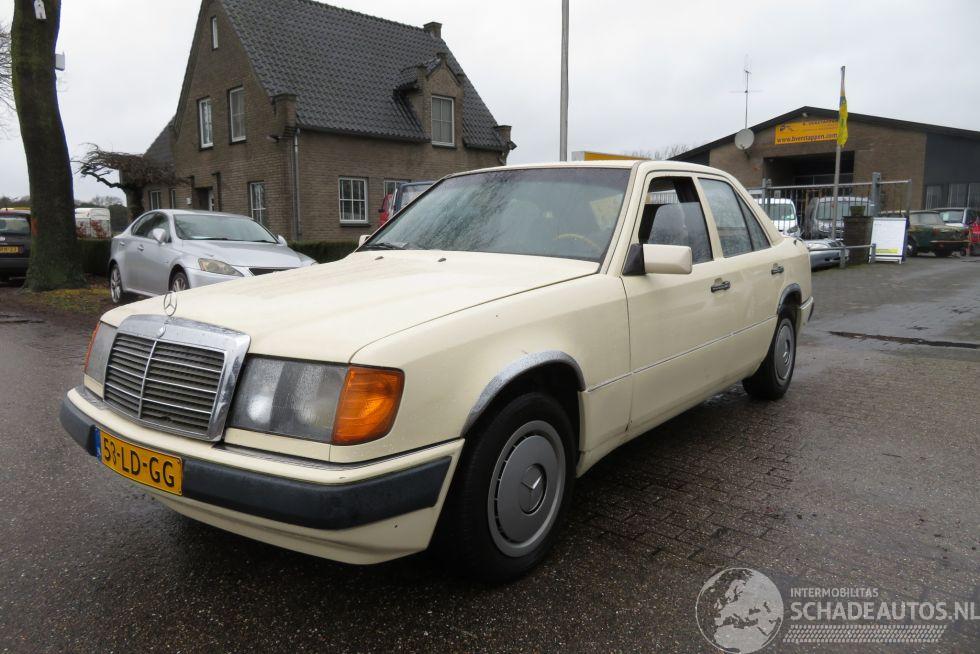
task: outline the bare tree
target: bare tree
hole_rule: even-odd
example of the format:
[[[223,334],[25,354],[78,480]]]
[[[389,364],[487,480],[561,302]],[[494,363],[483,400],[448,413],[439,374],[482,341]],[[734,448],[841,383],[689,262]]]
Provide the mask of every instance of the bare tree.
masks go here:
[[[20,131],[28,167],[34,235],[26,285],[27,290],[39,291],[83,286],[86,282],[76,239],[72,172],[56,90],[55,47],[60,26],[61,0],[46,0],[37,4],[32,0],[15,0],[11,37],[12,83]]]
[[[93,144],[89,144],[91,149],[80,159],[75,161],[80,174],[91,177],[111,188],[116,188],[124,191],[133,219],[144,211],[142,200],[146,186],[175,186],[181,182],[175,175],[173,167],[169,165],[163,165],[142,155],[108,151],[104,150]],[[113,181],[110,177],[113,172],[119,172],[118,181]]]
[[[9,27],[0,22],[0,108],[4,108],[10,110],[14,109],[12,77],[11,41]]]
[[[626,152],[625,154],[641,158],[659,161],[666,160],[692,149],[692,146],[682,143],[678,143],[652,150],[637,150]]]

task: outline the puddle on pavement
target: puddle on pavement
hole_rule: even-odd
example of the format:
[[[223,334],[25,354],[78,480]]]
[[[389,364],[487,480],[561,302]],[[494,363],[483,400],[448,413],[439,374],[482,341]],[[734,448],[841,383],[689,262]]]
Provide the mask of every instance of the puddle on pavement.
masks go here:
[[[7,324],[34,324],[43,323],[44,321],[24,316],[5,314],[0,314],[0,325]]]
[[[829,331],[830,334],[840,337],[858,340],[873,340],[903,344],[928,346],[935,347],[946,347],[972,349],[980,349],[980,344],[965,342],[935,340],[909,337],[865,334],[861,333],[838,331]]]

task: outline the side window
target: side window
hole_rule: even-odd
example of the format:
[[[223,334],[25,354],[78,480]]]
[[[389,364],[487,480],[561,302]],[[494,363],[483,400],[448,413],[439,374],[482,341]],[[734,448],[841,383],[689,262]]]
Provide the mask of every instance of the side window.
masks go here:
[[[754,251],[760,250],[768,248],[771,244],[764,230],[759,224],[757,219],[749,207],[744,202],[741,198],[738,198],[739,203],[742,210],[744,219],[748,227]]]
[[[722,248],[724,257],[735,256],[751,252],[753,248],[746,222],[734,191],[730,185],[724,181],[700,178],[700,181],[715,222]]]
[[[694,264],[705,262],[713,259],[703,211],[692,179],[685,177],[654,178],[649,188],[640,223],[639,236],[640,243],[690,246],[692,252],[692,259]]]
[[[163,228],[169,237],[170,232],[168,222],[165,216],[161,214],[152,214],[141,221],[133,231],[133,235],[138,237],[149,238],[153,229],[159,228]]]

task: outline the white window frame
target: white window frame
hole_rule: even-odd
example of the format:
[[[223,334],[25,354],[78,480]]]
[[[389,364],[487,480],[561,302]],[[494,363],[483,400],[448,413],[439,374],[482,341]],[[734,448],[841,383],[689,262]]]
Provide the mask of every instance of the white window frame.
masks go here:
[[[199,135],[200,148],[208,148],[213,147],[214,143],[213,134],[213,110],[211,98],[209,97],[198,100]]]
[[[212,16],[210,20],[211,34],[211,46],[212,50],[217,50],[219,46],[218,24],[216,16]]]
[[[340,225],[365,225],[369,224],[367,215],[368,179],[360,177],[347,177],[341,176],[338,180],[338,204]],[[360,204],[363,210],[363,219],[355,220],[344,220],[344,202],[350,202],[352,210],[355,204]],[[363,191],[360,198],[354,198],[353,187],[354,182],[363,184]],[[351,193],[350,197],[345,197],[344,192],[344,182],[351,182]]]
[[[249,203],[250,217],[256,222],[264,226],[266,225],[267,209],[265,183],[260,181],[258,182],[250,182],[248,185]],[[261,203],[256,203],[256,196],[255,192],[257,188],[261,188]]]
[[[246,141],[245,103],[244,90],[243,86],[228,90],[229,125],[230,142],[235,143]],[[241,105],[239,113],[236,113],[233,98],[239,97]],[[241,119],[240,123],[241,131],[236,134],[236,117]]]
[[[455,99],[450,97],[433,95],[431,98],[430,110],[431,116],[431,124],[432,136],[431,141],[433,145],[448,146],[455,147]],[[434,109],[438,101],[449,102],[450,118],[448,122],[450,135],[450,141],[444,141],[437,140],[436,133],[436,127],[437,123],[444,125],[447,121],[440,119],[437,120]]]
[[[157,210],[161,209],[162,196],[162,192],[159,190],[154,190],[149,192],[149,210]]]

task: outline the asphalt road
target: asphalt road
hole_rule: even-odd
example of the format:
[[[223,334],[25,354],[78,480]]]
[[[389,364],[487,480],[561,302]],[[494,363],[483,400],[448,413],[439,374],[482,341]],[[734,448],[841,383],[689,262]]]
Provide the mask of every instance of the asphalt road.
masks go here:
[[[0,294],[0,652],[236,651],[714,651],[698,630],[694,604],[705,581],[722,568],[747,565],[769,576],[785,596],[794,587],[875,587],[886,601],[971,601],[980,605],[980,539],[978,391],[980,372],[980,259],[919,259],[903,265],[885,264],[815,274],[816,316],[800,345],[796,376],[788,397],[775,404],[753,402],[737,386],[616,451],[579,481],[572,520],[550,559],[529,577],[505,587],[481,587],[451,577],[437,559],[423,555],[373,567],[350,567],[278,549],[195,523],[169,511],[83,453],[61,430],[56,416],[64,391],[78,383],[88,334],[77,323],[9,308],[10,287]],[[980,621],[949,623],[937,645],[854,645],[853,650],[980,651]],[[797,645],[781,641],[772,651],[838,651],[839,645]]]

